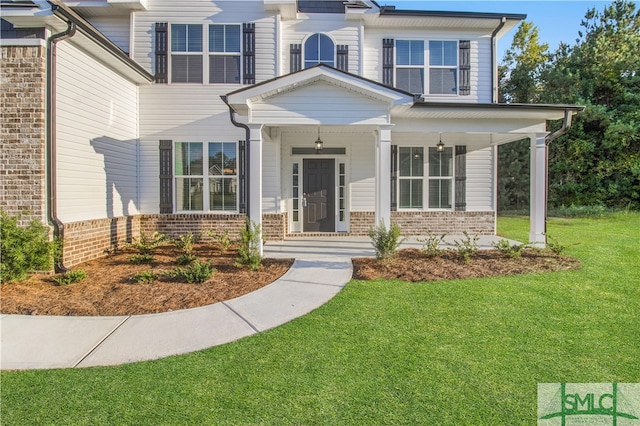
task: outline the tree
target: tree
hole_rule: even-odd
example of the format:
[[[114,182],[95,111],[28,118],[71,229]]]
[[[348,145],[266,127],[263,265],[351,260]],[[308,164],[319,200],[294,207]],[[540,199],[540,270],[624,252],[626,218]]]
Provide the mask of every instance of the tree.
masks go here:
[[[540,82],[540,75],[550,57],[548,50],[548,44],[539,42],[538,27],[527,21],[521,23],[514,37],[511,47],[506,51],[503,63],[499,68],[500,80],[500,102],[515,103],[530,103],[537,102],[540,98],[543,88]],[[525,139],[498,147],[498,192],[500,196],[498,200],[498,211],[527,209],[529,204],[529,184],[530,180],[529,167],[529,140]]]

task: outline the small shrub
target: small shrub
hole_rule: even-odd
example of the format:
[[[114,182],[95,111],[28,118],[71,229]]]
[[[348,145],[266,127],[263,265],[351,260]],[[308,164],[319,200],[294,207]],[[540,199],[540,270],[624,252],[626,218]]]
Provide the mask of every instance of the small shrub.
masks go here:
[[[209,279],[215,271],[215,269],[210,262],[202,262],[197,260],[190,265],[183,268],[175,268],[165,274],[173,278],[182,278],[188,283],[203,283]]]
[[[517,244],[511,245],[508,239],[502,239],[497,242],[492,242],[491,244],[494,248],[498,249],[501,253],[509,257],[514,259],[516,258],[520,258],[524,249],[528,247],[526,244]]]
[[[238,249],[238,257],[237,262],[242,265],[248,265],[252,270],[256,270],[260,268],[262,264],[262,257],[260,253],[260,248],[262,243],[261,236],[261,229],[260,225],[248,219],[246,226],[241,232],[241,238]]]
[[[51,278],[52,281],[58,286],[63,286],[71,284],[77,283],[85,279],[87,275],[85,270],[71,270],[65,273]]]
[[[434,257],[439,255],[444,251],[439,247],[444,241],[446,234],[442,234],[441,236],[429,235],[429,237],[425,239],[418,239],[419,242],[424,243],[422,250],[423,253],[429,257]]]
[[[226,230],[222,233],[216,234],[215,238],[218,243],[223,251],[225,252],[229,250],[233,243],[228,230]]]
[[[179,236],[179,238],[174,240],[173,242],[177,248],[183,251],[187,255],[191,254],[195,245],[200,239],[200,235],[191,233],[193,232],[189,232]]]
[[[566,251],[566,250],[569,246],[562,244],[555,238],[549,235],[547,235],[547,243],[546,245],[549,250],[558,255],[559,255]]]
[[[151,271],[144,271],[136,273],[132,276],[131,280],[135,282],[136,283],[151,283],[155,282],[158,278],[157,274]]]
[[[56,252],[56,243],[49,240],[49,229],[39,221],[35,220],[25,227],[18,226],[18,218],[9,216],[4,212],[0,210],[0,281],[5,282],[16,280],[24,280],[29,272],[50,270],[53,264],[53,257]]]
[[[479,248],[478,245],[479,236],[470,236],[467,231],[463,231],[465,238],[461,240],[455,240],[454,243],[455,249],[454,249],[465,263],[469,263],[470,259],[477,254]]]
[[[392,224],[388,230],[387,229],[383,220],[377,227],[371,227],[368,234],[372,241],[374,247],[377,260],[387,260],[393,258],[403,240],[399,239],[400,235],[400,227],[396,224]]]
[[[197,259],[197,256],[190,254],[183,253],[177,257],[176,262],[179,265],[187,265],[191,263]]]
[[[142,232],[139,239],[134,239],[131,243],[127,243],[126,246],[137,250],[139,254],[143,255],[147,254],[151,254],[152,250],[161,245],[167,241],[167,236],[163,234],[158,232],[154,232],[150,237]]]
[[[134,264],[148,264],[154,261],[154,256],[148,253],[144,253],[146,254],[138,254],[132,255],[129,259],[130,262]]]

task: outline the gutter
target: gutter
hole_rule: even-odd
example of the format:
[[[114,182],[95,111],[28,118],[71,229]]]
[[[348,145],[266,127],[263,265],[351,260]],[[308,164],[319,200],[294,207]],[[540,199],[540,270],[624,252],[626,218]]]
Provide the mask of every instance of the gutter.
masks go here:
[[[498,100],[498,90],[499,82],[495,79],[497,79],[497,35],[501,29],[506,25],[507,19],[504,15],[500,20],[500,22],[494,30],[491,35],[491,56],[492,60],[491,67],[492,94],[492,102],[497,104]]]
[[[49,223],[53,226],[54,237],[58,238],[60,241],[64,241],[64,225],[57,216],[57,183],[56,160],[56,72],[56,44],[60,41],[73,37],[76,33],[77,28],[75,22],[67,21],[67,30],[50,36],[47,40],[46,77],[46,109],[45,113],[46,127],[46,185],[48,197],[47,208],[47,214]],[[63,273],[68,271],[61,258],[54,266],[55,271]]]
[[[238,122],[235,117],[235,112],[229,103],[226,95],[219,96],[229,109],[230,119],[231,123],[236,127],[245,129],[245,141],[246,139],[245,148],[246,152],[245,157],[245,161],[246,163],[244,168],[245,172],[245,181],[244,185],[245,199],[245,212],[248,216],[250,203],[249,190],[250,175],[251,171],[249,166],[250,152],[250,128],[245,124]]]
[[[566,108],[562,127],[556,131],[550,134],[545,137],[545,174],[546,178],[545,181],[546,185],[545,190],[545,203],[544,226],[545,240],[547,233],[548,209],[549,177],[549,147],[550,143],[567,132],[570,128],[572,124],[572,116],[573,114],[571,109]]]

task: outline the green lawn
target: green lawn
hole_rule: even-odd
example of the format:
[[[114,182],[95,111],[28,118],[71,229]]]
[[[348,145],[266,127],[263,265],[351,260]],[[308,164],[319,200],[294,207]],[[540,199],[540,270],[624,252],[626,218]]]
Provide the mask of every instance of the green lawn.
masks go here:
[[[385,281],[368,282],[352,281],[337,297],[313,313],[274,330],[227,345],[192,354],[119,367],[1,373],[1,424],[6,425],[50,425],[285,424],[320,424],[531,425],[536,423],[536,394],[538,382],[640,382],[640,214],[617,214],[598,219],[551,220],[548,233],[569,246],[568,253],[582,259],[583,269],[571,272],[417,284]],[[502,218],[498,223],[502,235],[527,240],[528,220],[519,218]]]

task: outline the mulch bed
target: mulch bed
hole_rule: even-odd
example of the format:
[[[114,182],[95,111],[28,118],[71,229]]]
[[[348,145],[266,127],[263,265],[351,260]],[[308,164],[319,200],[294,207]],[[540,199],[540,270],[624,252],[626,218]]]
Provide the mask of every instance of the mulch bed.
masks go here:
[[[532,249],[524,250],[520,258],[513,259],[496,250],[481,250],[465,264],[454,251],[444,251],[441,255],[429,257],[419,250],[415,249],[406,249],[400,251],[393,260],[381,261],[370,258],[359,258],[353,259],[354,271],[353,279],[370,280],[379,278],[388,279],[397,279],[414,282],[498,276],[579,269],[581,265],[579,260],[567,256],[559,255],[547,250],[536,250]]]

